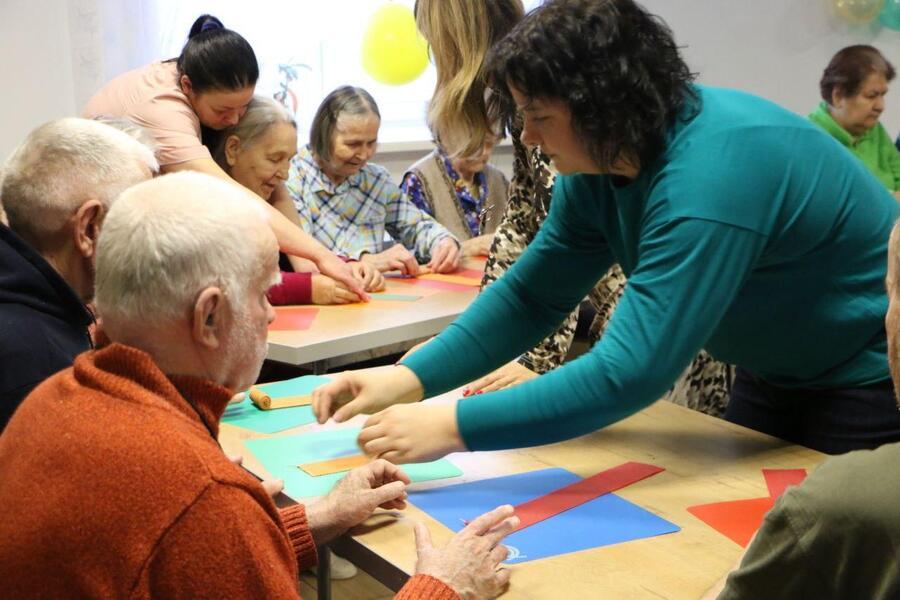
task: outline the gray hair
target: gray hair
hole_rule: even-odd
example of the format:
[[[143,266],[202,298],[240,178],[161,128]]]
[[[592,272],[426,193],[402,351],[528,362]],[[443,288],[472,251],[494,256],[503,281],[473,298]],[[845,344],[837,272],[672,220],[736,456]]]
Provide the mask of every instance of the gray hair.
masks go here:
[[[312,154],[324,162],[330,161],[332,157],[334,132],[337,122],[341,115],[364,115],[373,114],[380,119],[381,117],[377,104],[371,94],[361,87],[343,86],[333,91],[322,101],[313,119],[310,130],[309,143]]]
[[[121,131],[148,147],[155,155],[158,145],[155,139],[148,129],[127,118],[105,115],[99,115],[93,119]]]
[[[0,192],[11,228],[40,250],[47,241],[59,235],[74,212],[87,200],[98,199],[106,209],[121,192],[136,183],[147,179],[147,169],[152,173],[158,172],[159,166],[151,150],[128,135],[103,123],[79,118],[64,118],[44,124],[32,131],[8,159]]]
[[[236,125],[230,127],[218,133],[217,141],[212,152],[213,158],[222,169],[229,173],[230,169],[225,158],[225,148],[227,140],[233,136],[237,137],[243,147],[249,147],[253,145],[276,123],[286,123],[297,129],[296,121],[284,107],[272,99],[257,95],[252,98],[244,114]]]
[[[95,299],[99,315],[118,324],[140,323],[145,327],[174,320],[188,313],[201,290],[213,285],[219,286],[234,306],[243,307],[248,283],[260,274],[260,249],[247,234],[257,227],[267,227],[267,216],[260,206],[248,199],[246,193],[236,186],[208,175],[194,172],[181,172],[163,176],[134,186],[123,193],[107,215],[98,243]]]

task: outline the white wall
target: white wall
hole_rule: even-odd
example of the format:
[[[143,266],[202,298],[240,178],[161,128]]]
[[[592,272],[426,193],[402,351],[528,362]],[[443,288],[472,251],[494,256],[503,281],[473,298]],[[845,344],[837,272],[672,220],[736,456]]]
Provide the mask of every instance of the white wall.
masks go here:
[[[818,101],[817,82],[825,65],[835,50],[852,43],[873,43],[900,68],[900,32],[878,28],[848,26],[828,13],[829,0],[643,0],[647,7],[664,18],[673,29],[691,67],[700,73],[700,82],[743,89],[768,97],[801,114],[807,114]],[[0,156],[5,158],[29,130],[46,120],[78,113],[76,97],[83,95],[84,82],[73,81],[73,67],[89,60],[78,48],[87,22],[107,23],[110,15],[92,15],[92,8],[104,3],[67,0],[0,0],[0,78],[4,88],[0,98]],[[384,152],[375,159],[399,176],[407,165],[428,149]],[[883,122],[892,135],[900,131],[900,87],[889,94]],[[509,167],[509,150],[499,149],[496,161],[501,167]],[[151,1],[126,0],[136,11],[148,11]],[[121,28],[86,35],[114,36]],[[120,5],[118,13],[129,12]]]

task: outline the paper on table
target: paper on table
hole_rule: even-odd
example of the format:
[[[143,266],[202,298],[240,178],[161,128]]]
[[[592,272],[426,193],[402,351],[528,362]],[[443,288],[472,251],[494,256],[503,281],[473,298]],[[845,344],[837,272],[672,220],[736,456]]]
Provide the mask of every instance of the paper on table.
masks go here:
[[[248,397],[241,402],[229,405],[226,409],[221,420],[224,423],[262,433],[274,433],[314,422],[316,418],[310,406],[302,406],[265,411],[256,407]]]
[[[503,543],[510,551],[506,563],[517,563],[680,531],[679,527],[614,494],[605,494],[555,516],[514,532],[504,539]],[[503,504],[521,505],[581,480],[578,476],[562,469],[542,470],[413,492],[409,493],[409,501],[452,530],[457,532],[464,527],[464,523]]]
[[[357,454],[340,458],[336,458],[317,462],[302,464],[297,467],[308,474],[315,477],[348,471],[354,468],[367,464],[371,459],[367,456],[363,454]]]
[[[765,497],[713,503],[688,507],[688,511],[711,527],[743,547],[747,546],[755,533],[762,524],[765,514],[774,506],[775,502],[788,486],[801,483],[806,475],[805,469],[762,469],[770,495]]]
[[[298,330],[306,330],[312,325],[318,313],[318,308],[295,306],[280,306],[275,308],[276,317],[272,323],[268,327],[269,331]]]
[[[330,377],[308,375],[281,381],[251,386],[249,393],[250,398],[254,405],[263,410],[267,410],[309,405],[312,401],[312,394],[315,389],[331,381]]]
[[[297,468],[297,465],[360,454],[356,441],[360,428],[342,428],[337,429],[262,439],[248,440],[244,442],[245,447],[252,452],[270,475],[283,480],[285,485],[284,492],[294,499],[327,494],[342,477],[342,473],[313,477]],[[460,476],[462,472],[448,460],[444,459],[429,463],[402,465],[403,469],[413,482]]]
[[[521,519],[517,530],[523,529],[603,495],[627,486],[663,471],[663,468],[636,462],[628,462],[607,470],[519,505],[515,507],[516,515]]]
[[[435,281],[460,285],[465,286],[479,287],[481,282],[481,278],[474,278],[456,275],[457,274],[437,274],[433,273],[420,276],[418,279],[428,281]]]

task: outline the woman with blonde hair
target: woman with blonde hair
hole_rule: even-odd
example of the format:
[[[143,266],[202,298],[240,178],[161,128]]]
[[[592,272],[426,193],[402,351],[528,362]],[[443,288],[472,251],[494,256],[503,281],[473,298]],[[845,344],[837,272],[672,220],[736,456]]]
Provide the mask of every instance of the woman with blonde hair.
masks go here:
[[[485,60],[489,52],[525,15],[521,0],[486,0],[479,2],[460,0],[417,0],[415,10],[418,27],[428,42],[437,72],[436,89],[428,109],[427,121],[436,138],[449,157],[477,155],[485,138],[493,134],[498,118],[512,113],[501,105],[500,97],[490,92],[485,71]],[[510,185],[506,212],[494,235],[482,285],[491,284],[508,270],[533,240],[549,211],[555,172],[548,157],[538,147],[528,148],[520,141],[521,123],[519,118],[508,119],[502,124],[511,134],[514,150],[513,176]],[[579,312],[576,308],[557,330],[515,361],[472,383],[465,394],[501,389],[526,381],[560,366],[565,359],[573,340]],[[726,402],[733,369],[715,361],[701,350],[694,362],[668,395],[671,400],[714,415],[722,415]],[[625,278],[617,264],[592,289],[588,297],[596,315],[589,329],[592,344],[601,336],[625,287]]]

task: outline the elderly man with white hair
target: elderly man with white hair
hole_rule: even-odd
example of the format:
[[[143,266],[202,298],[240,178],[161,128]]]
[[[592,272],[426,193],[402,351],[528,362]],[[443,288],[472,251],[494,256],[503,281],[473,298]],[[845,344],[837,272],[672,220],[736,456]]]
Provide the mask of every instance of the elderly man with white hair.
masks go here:
[[[151,150],[124,133],[106,125],[83,119],[69,118],[50,122],[35,129],[14,152],[5,165],[0,195],[7,214],[9,228],[0,225],[0,365],[0,431],[21,401],[33,388],[54,373],[71,365],[76,355],[90,347],[88,328],[94,319],[84,305],[92,299],[94,264],[97,240],[105,213],[120,192],[132,185],[150,178],[159,168]]]
[[[108,214],[97,251],[96,304],[102,322],[101,347],[78,356],[72,367],[54,376],[27,397],[0,437],[0,503],[7,518],[0,520],[0,580],[8,596],[296,598],[298,569],[314,565],[316,547],[369,517],[376,508],[403,509],[409,478],[396,466],[382,459],[350,472],[327,497],[314,504],[277,509],[260,483],[224,455],[216,440],[221,416],[233,392],[254,382],[266,352],[266,329],[275,315],[265,293],[279,278],[276,241],[259,207],[245,202],[235,187],[198,173],[168,175],[134,186],[120,196]],[[488,598],[502,592],[510,573],[497,567],[507,554],[500,542],[518,523],[511,506],[503,506],[473,521],[441,549],[433,548],[424,525],[417,525],[418,571],[401,591],[399,598]]]

